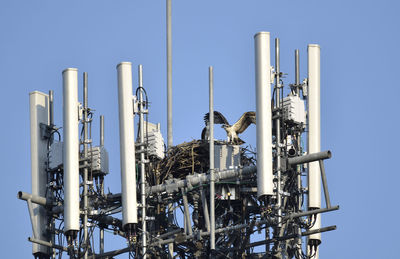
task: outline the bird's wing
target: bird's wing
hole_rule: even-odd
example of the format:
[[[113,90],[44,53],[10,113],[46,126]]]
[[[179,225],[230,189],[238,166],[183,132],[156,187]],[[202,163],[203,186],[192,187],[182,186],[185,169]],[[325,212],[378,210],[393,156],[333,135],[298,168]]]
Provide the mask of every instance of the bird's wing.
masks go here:
[[[216,111],[214,111],[214,124],[222,124],[229,125],[229,124],[227,120],[220,112]],[[209,113],[206,113],[204,117],[204,121],[206,125],[209,123]]]
[[[232,125],[233,129],[237,134],[241,133],[245,131],[249,125],[253,123],[256,124],[256,113],[252,111],[250,112],[245,112],[239,119],[236,123]]]

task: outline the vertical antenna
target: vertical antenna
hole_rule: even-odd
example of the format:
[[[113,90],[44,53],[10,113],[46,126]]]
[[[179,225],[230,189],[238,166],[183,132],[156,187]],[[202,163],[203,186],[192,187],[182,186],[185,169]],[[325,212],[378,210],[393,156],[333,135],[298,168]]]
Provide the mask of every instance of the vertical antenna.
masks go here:
[[[172,14],[171,9],[171,0],[166,0],[166,7],[167,39],[167,148],[171,148],[173,144],[172,125],[172,35],[171,18]],[[173,208],[173,204],[169,202],[168,207],[168,219],[169,225],[173,225],[173,214],[172,210]],[[174,258],[174,248],[173,244],[168,244],[168,258]]]
[[[86,159],[88,158],[88,126],[87,122],[88,118],[88,76],[87,72],[83,72],[83,122],[84,136],[83,140],[84,146],[83,150],[84,154],[83,182],[83,204],[84,218],[83,222],[84,232],[84,259],[87,259],[88,255],[88,230],[87,226],[88,220],[88,184],[87,186],[88,178],[88,164]]]
[[[135,157],[134,128],[134,120],[132,94],[132,64],[129,62],[122,62],[117,66],[118,76],[118,89],[119,111],[120,150],[121,176],[122,209],[123,227],[127,232],[131,232],[133,229],[133,224],[138,223],[137,214],[136,174]]]
[[[100,146],[103,147],[104,145],[104,117],[102,114],[100,117]]]
[[[168,141],[167,139],[168,148],[172,147],[173,143],[172,119],[172,39],[171,16],[171,0],[167,0],[167,35],[167,133]]]
[[[53,129],[54,125],[54,94],[53,90],[49,90],[49,96],[48,94],[49,102],[49,126],[51,130]],[[52,133],[49,140],[49,144],[50,146],[53,142],[54,140],[54,136]]]
[[[256,116],[257,154],[257,197],[259,198],[267,196],[271,196],[274,194],[273,187],[273,175],[272,152],[272,125],[271,96],[271,77],[270,54],[270,32],[259,32],[254,36],[255,46],[255,58],[256,104]]]
[[[52,126],[54,125],[54,94],[53,90],[50,90],[49,93],[49,125]]]
[[[46,197],[47,183],[48,185],[46,168],[45,163],[47,159],[47,140],[41,137],[41,124],[49,125],[49,95],[36,91],[29,94],[30,110],[30,129],[31,173],[31,179],[32,195],[38,195],[36,196]],[[50,242],[49,237],[45,234],[47,230],[47,224],[48,220],[47,213],[44,207],[32,202],[31,207],[35,213],[31,213],[31,220],[34,238],[49,242]],[[50,249],[46,246],[33,243],[32,246],[32,254],[34,255],[41,254],[50,255]]]
[[[139,111],[140,143],[140,169],[141,185],[140,183],[141,189],[142,217],[142,258],[145,259],[147,258],[146,251],[147,247],[146,232],[147,232],[146,227],[146,194],[145,189],[146,185],[145,172],[145,154],[144,127],[144,113],[143,86],[143,76],[142,65],[139,65],[138,68],[139,93]]]
[[[215,198],[214,200],[215,195],[214,162],[214,117],[213,98],[214,100],[213,93],[213,68],[211,65],[209,68],[209,126],[210,134],[209,151],[210,173],[210,242],[211,256],[215,247]]]
[[[299,55],[299,51],[297,48],[295,51],[295,76],[296,94],[298,96],[300,96],[300,87],[299,89],[300,81],[300,72]]]
[[[309,44],[308,47],[308,154],[320,152],[320,46],[316,44]],[[308,206],[310,210],[321,208],[321,176],[319,164],[318,162],[311,162],[308,167],[308,187],[309,191],[308,200]],[[315,259],[318,259],[318,252],[317,247],[321,241],[321,233],[310,235],[308,243],[310,248],[314,248],[316,254]],[[314,215],[316,221],[311,230],[320,228],[321,224],[321,214]]]
[[[80,229],[80,225],[79,218],[80,214],[79,203],[79,141],[78,100],[78,70],[75,68],[68,68],[63,71],[63,125],[64,145],[63,156],[64,178],[64,231],[71,241],[76,238],[76,234]]]

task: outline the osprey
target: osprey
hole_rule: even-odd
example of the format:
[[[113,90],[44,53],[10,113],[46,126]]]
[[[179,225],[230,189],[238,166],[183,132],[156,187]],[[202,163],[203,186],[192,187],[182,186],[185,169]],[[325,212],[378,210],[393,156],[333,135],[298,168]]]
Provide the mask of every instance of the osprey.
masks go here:
[[[232,125],[230,125],[225,117],[218,111],[214,111],[214,124],[222,124],[221,128],[224,128],[227,134],[228,142],[234,144],[241,144],[246,143],[237,136],[246,130],[249,125],[253,123],[256,124],[256,113],[252,111],[246,112],[241,116],[237,122]],[[209,112],[204,117],[204,122],[205,120],[206,127],[203,128],[201,136],[201,140],[209,140]]]

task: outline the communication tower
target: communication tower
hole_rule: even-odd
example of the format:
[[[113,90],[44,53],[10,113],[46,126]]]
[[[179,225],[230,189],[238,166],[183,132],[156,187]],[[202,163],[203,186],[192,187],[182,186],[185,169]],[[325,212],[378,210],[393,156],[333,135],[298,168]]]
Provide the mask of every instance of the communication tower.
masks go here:
[[[308,44],[308,77],[300,82],[299,51],[295,49],[295,83],[284,85],[284,74],[280,69],[280,41],[275,39],[275,66],[271,67],[270,32],[259,32],[254,37],[255,48],[256,134],[257,148],[255,152],[246,148],[231,137],[226,141],[214,140],[214,124],[220,123],[216,116],[205,116],[207,137],[172,146],[171,110],[168,104],[168,148],[165,147],[159,124],[150,123],[146,117],[150,112],[147,94],[143,85],[143,68],[139,64],[137,89],[133,93],[132,64],[124,61],[117,66],[119,114],[121,193],[104,192],[104,181],[117,172],[110,172],[108,153],[104,143],[104,117],[100,116],[100,141],[96,147],[92,138],[92,127],[97,120],[93,110],[88,105],[88,75],[83,73],[83,102],[78,102],[78,68],[67,68],[62,72],[63,88],[63,125],[54,125],[53,90],[47,94],[36,91],[30,93],[30,118],[32,193],[18,192],[18,198],[27,202],[32,226],[32,255],[38,259],[62,258],[111,258],[124,253],[130,258],[318,258],[321,241],[321,233],[336,229],[336,226],[321,227],[322,213],[338,210],[340,206],[331,206],[323,160],[331,158],[331,151],[321,151],[320,116],[320,46],[315,44]],[[105,229],[124,239],[119,250],[104,251],[104,233]],[[213,106],[213,68],[209,67],[209,115],[217,114]],[[139,122],[136,129],[133,121],[136,115]],[[168,90],[168,103],[172,100]]]

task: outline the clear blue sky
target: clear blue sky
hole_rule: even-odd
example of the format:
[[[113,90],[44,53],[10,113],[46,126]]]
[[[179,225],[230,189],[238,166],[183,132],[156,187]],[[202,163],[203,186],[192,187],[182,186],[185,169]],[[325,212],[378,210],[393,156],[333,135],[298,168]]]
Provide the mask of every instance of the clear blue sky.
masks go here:
[[[224,113],[229,121],[235,121],[244,111],[255,110],[254,63],[253,35],[260,30],[271,31],[271,38],[279,37],[281,41],[281,70],[288,73],[285,84],[293,83],[294,49],[299,48],[301,56],[301,79],[306,77],[306,47],[309,42],[321,44],[321,65],[322,149],[331,149],[334,157],[326,163],[326,167],[332,203],[341,205],[341,211],[323,215],[323,226],[337,224],[338,230],[324,234],[319,256],[323,259],[350,258],[399,258],[397,249],[400,238],[398,191],[400,176],[397,165],[399,150],[399,104],[400,18],[398,1],[323,1],[211,0],[195,1],[173,0],[173,75],[174,145],[199,138],[203,124],[202,117],[208,108],[208,66],[214,66],[215,84],[215,109]],[[62,126],[62,70],[68,67],[77,67],[80,73],[89,72],[89,105],[96,110],[94,142],[98,144],[98,116],[103,113],[106,123],[105,144],[110,153],[110,174],[105,181],[112,192],[120,192],[117,88],[116,65],[122,61],[131,61],[135,65],[144,64],[144,85],[151,101],[150,122],[161,122],[163,133],[166,138],[166,99],[165,0],[153,1],[93,1],[39,1],[1,0],[0,6],[0,82],[2,91],[0,136],[1,170],[0,192],[3,206],[0,221],[0,258],[31,258],[31,247],[26,238],[32,234],[26,203],[15,199],[18,190],[30,192],[29,92],[36,90],[47,92],[50,88],[55,91],[55,120],[57,125]],[[243,139],[255,146],[255,127],[251,127]],[[125,246],[124,240],[119,239],[120,245]]]

